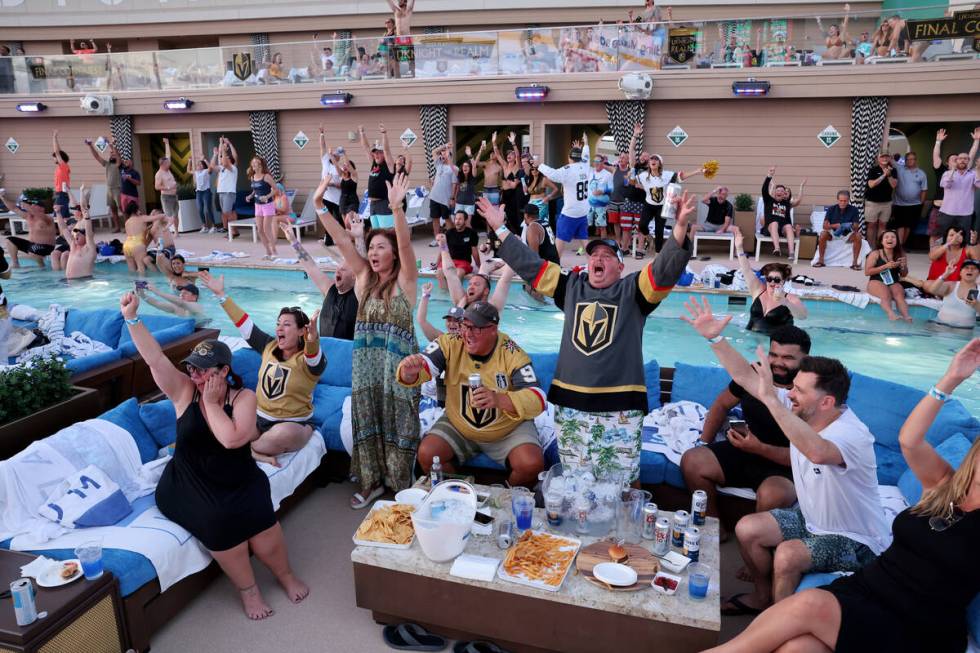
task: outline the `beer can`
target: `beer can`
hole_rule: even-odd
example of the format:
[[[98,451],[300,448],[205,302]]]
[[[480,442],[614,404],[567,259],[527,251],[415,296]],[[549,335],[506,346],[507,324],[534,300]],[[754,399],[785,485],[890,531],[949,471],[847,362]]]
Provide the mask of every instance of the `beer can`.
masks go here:
[[[700,537],[700,529],[694,526],[687,528],[684,534],[683,551],[683,555],[687,557],[693,562],[697,562],[699,559]]]
[[[513,542],[513,522],[510,520],[501,520],[498,526],[496,538],[496,543],[499,549],[509,549]]]
[[[16,622],[18,626],[26,626],[31,624],[38,619],[35,598],[35,591],[32,583],[30,579],[22,578],[11,583],[10,586],[11,595],[14,606]]]
[[[707,495],[705,491],[701,490],[697,490],[692,494],[691,513],[691,523],[700,526],[705,524],[707,505]]]
[[[658,506],[654,503],[646,503],[643,508],[642,538],[652,540],[656,538],[656,524],[658,516]]]
[[[680,184],[674,183],[670,183],[664,189],[664,198],[661,213],[661,217],[668,220],[676,218],[677,212],[677,202],[682,194],[682,188]]]
[[[468,379],[469,387],[472,389],[474,389],[482,386],[482,379],[480,374],[473,373],[469,375]]]
[[[686,511],[680,510],[675,512],[673,519],[672,536],[672,546],[680,549],[683,545],[684,532],[689,524],[689,513]]]
[[[671,524],[669,519],[665,517],[660,517],[656,520],[655,529],[655,535],[653,549],[653,553],[658,556],[665,556],[670,550],[671,528]]]

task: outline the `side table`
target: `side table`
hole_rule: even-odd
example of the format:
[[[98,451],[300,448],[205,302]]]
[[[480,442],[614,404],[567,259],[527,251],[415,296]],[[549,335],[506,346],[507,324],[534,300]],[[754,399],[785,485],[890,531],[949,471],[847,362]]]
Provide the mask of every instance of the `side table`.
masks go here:
[[[126,650],[126,636],[118,581],[107,570],[100,578],[93,580],[80,579],[59,588],[45,588],[34,585],[37,591],[36,600],[38,612],[46,611],[48,616],[24,627],[17,626],[11,598],[0,600],[0,653],[121,653]],[[0,549],[0,579],[7,590],[9,584],[20,577],[20,569],[37,556]]]

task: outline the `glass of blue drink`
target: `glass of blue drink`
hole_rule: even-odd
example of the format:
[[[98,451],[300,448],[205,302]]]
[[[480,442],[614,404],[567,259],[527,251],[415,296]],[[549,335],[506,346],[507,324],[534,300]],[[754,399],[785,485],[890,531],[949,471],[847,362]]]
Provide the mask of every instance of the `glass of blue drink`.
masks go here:
[[[527,530],[531,528],[535,503],[534,497],[529,491],[524,488],[514,488],[512,491],[512,508],[517,529],[521,531]]]
[[[711,574],[711,568],[703,563],[693,563],[688,566],[689,575],[688,580],[689,594],[692,599],[699,600],[706,598],[708,591]]]
[[[101,540],[93,540],[82,543],[75,550],[75,554],[81,563],[83,574],[87,580],[93,580],[99,578],[103,573],[102,546]]]

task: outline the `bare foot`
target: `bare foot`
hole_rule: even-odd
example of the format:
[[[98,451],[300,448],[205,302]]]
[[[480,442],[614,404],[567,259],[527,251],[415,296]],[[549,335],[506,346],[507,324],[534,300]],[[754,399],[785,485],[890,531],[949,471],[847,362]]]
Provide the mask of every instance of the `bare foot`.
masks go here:
[[[297,578],[292,572],[289,572],[282,577],[278,579],[285,592],[290,601],[294,603],[299,603],[309,595],[309,587]]]
[[[256,585],[240,590],[240,595],[244,610],[249,619],[254,620],[261,620],[274,615],[274,610],[266,604],[256,583]]]
[[[736,573],[736,578],[742,581],[747,582],[753,582],[754,578],[750,571],[743,565]]]
[[[895,321],[899,319],[898,315],[894,314],[895,313],[891,313],[889,314],[888,315],[888,319],[891,321]]]
[[[277,456],[268,455],[257,452],[253,449],[251,453],[253,458],[258,462],[262,462],[267,463],[275,467],[280,467],[280,465],[276,457]]]

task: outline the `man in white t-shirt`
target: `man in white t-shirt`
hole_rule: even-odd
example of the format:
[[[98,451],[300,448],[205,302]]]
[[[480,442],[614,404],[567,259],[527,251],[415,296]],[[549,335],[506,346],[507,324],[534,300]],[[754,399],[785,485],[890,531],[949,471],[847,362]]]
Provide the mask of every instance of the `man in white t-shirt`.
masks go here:
[[[455,205],[454,198],[456,194],[458,182],[456,166],[452,163],[453,151],[451,143],[447,143],[431,151],[434,162],[435,174],[431,181],[431,188],[429,196],[430,218],[432,222],[434,237],[441,233],[444,220],[448,229],[452,226],[453,210]],[[437,240],[432,240],[430,247],[438,246]]]
[[[690,299],[687,305],[691,318],[684,317],[710,344],[717,357],[736,383],[764,403],[790,442],[790,458],[799,506],[748,515],[737,522],[736,531],[742,556],[755,586],[754,592],[732,596],[722,608],[722,614],[756,614],[773,603],[793,594],[803,573],[825,571],[858,571],[890,545],[891,535],[879,499],[873,436],[863,422],[844,404],[851,386],[847,370],[837,359],[806,356],[801,362],[786,404],[776,391],[767,357],[760,346],[758,363],[751,365],[720,335],[733,316],[716,321],[706,300]]]
[[[238,170],[236,165],[238,157],[237,152],[231,141],[222,136],[218,146],[219,167],[217,191],[221,212],[222,226],[217,231],[222,233],[227,230],[229,222],[237,219],[235,208],[238,177]]]
[[[333,218],[342,225],[344,224],[339,208],[341,194],[340,187],[341,177],[336,165],[337,158],[345,152],[341,146],[335,151],[326,146],[322,122],[319,128],[319,142],[321,165],[321,180],[329,178],[328,185],[322,196],[325,203],[325,207]],[[324,246],[330,246],[334,244],[333,239],[327,233],[324,238]]]
[[[589,203],[588,184],[591,173],[587,140],[583,134],[583,139],[573,141],[567,165],[557,169],[543,164],[538,165],[539,171],[552,181],[563,185],[563,207],[556,224],[556,242],[559,258],[570,243],[573,247],[578,241],[580,251],[588,239],[588,223]]]

